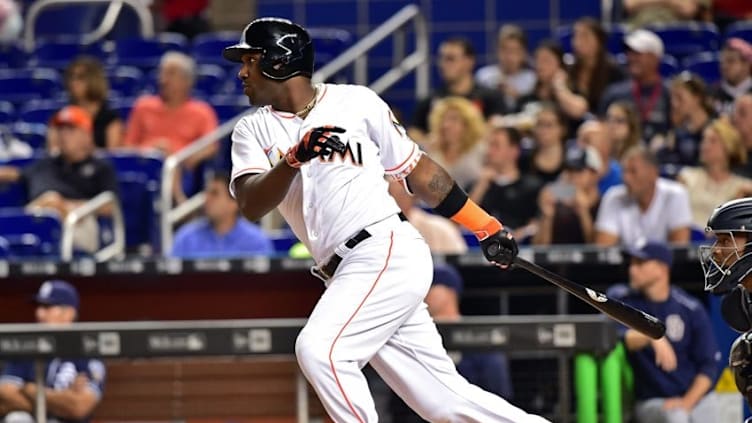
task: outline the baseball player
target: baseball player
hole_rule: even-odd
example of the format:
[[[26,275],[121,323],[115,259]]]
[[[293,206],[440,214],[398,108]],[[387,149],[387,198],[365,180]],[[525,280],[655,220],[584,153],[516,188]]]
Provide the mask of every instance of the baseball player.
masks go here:
[[[488,260],[506,269],[517,254],[517,244],[503,226],[469,199],[442,168],[423,153],[408,137],[383,100],[367,87],[311,83],[314,55],[310,36],[303,28],[284,19],[260,18],[246,26],[238,44],[226,48],[222,56],[241,65],[238,76],[251,103],[260,109],[239,121],[234,129],[232,151],[233,170],[230,188],[246,218],[257,220],[276,206],[317,263],[312,272],[328,286],[296,340],[296,355],[300,366],[331,417],[338,422],[378,422],[374,403],[361,369],[368,362],[406,403],[425,419],[434,422],[545,422],[540,419],[467,382],[457,373],[423,301],[432,280],[432,260],[426,243],[400,212],[388,191],[385,177],[402,182],[408,190],[434,208],[437,214],[447,216],[475,233]]]

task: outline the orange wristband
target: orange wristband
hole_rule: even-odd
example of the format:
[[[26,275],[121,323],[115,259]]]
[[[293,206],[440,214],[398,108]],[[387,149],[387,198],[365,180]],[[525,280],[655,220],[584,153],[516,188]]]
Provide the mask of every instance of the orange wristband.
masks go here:
[[[503,225],[495,218],[491,216],[474,202],[468,199],[459,211],[450,218],[467,229],[473,232],[479,240],[483,240],[503,229]]]

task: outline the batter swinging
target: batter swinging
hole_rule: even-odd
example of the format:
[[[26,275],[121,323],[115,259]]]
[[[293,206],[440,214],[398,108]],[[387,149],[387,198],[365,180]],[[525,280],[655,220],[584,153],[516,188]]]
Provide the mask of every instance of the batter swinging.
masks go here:
[[[277,206],[298,238],[308,247],[318,265],[311,270],[328,286],[298,337],[295,348],[299,365],[335,422],[373,423],[379,420],[361,368],[369,362],[391,388],[425,419],[434,422],[530,423],[546,422],[469,383],[457,373],[423,301],[432,280],[432,260],[427,245],[415,229],[407,222],[388,192],[385,176],[403,182],[407,188],[441,214],[450,218],[476,233],[487,260],[506,268],[518,252],[516,242],[500,223],[474,204],[439,165],[423,154],[394,117],[385,103],[370,89],[358,86],[325,84],[311,85],[314,52],[308,32],[284,19],[264,18],[255,20],[245,27],[239,43],[223,50],[224,58],[242,64],[238,76],[251,103],[261,108],[240,120],[233,131],[231,190],[246,217],[255,221]]]

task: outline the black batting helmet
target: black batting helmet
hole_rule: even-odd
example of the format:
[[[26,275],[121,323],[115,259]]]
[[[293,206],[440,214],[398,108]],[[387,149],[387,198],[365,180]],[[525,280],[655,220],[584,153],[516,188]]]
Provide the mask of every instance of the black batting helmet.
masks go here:
[[[228,60],[240,63],[243,55],[250,52],[261,52],[260,67],[263,75],[271,79],[282,81],[300,75],[311,78],[313,72],[314,62],[314,53],[311,37],[304,28],[285,19],[277,18],[260,18],[253,21],[245,27],[238,43],[224,49],[223,57]]]
[[[752,271],[752,198],[744,198],[727,202],[716,208],[709,218],[705,232],[715,234],[723,233],[729,234],[733,245],[721,245],[717,242],[711,246],[700,246],[700,256],[705,278],[705,289],[714,293],[721,293],[728,292],[745,279]]]

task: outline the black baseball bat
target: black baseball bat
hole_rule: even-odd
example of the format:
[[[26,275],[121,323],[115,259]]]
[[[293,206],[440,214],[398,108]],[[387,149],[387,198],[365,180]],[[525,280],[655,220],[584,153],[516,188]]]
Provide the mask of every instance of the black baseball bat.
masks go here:
[[[655,317],[613,298],[569,280],[536,264],[519,257],[515,257],[514,262],[515,266],[522,268],[539,277],[567,291],[613,319],[654,339],[658,339],[664,336],[666,329],[665,324]]]

